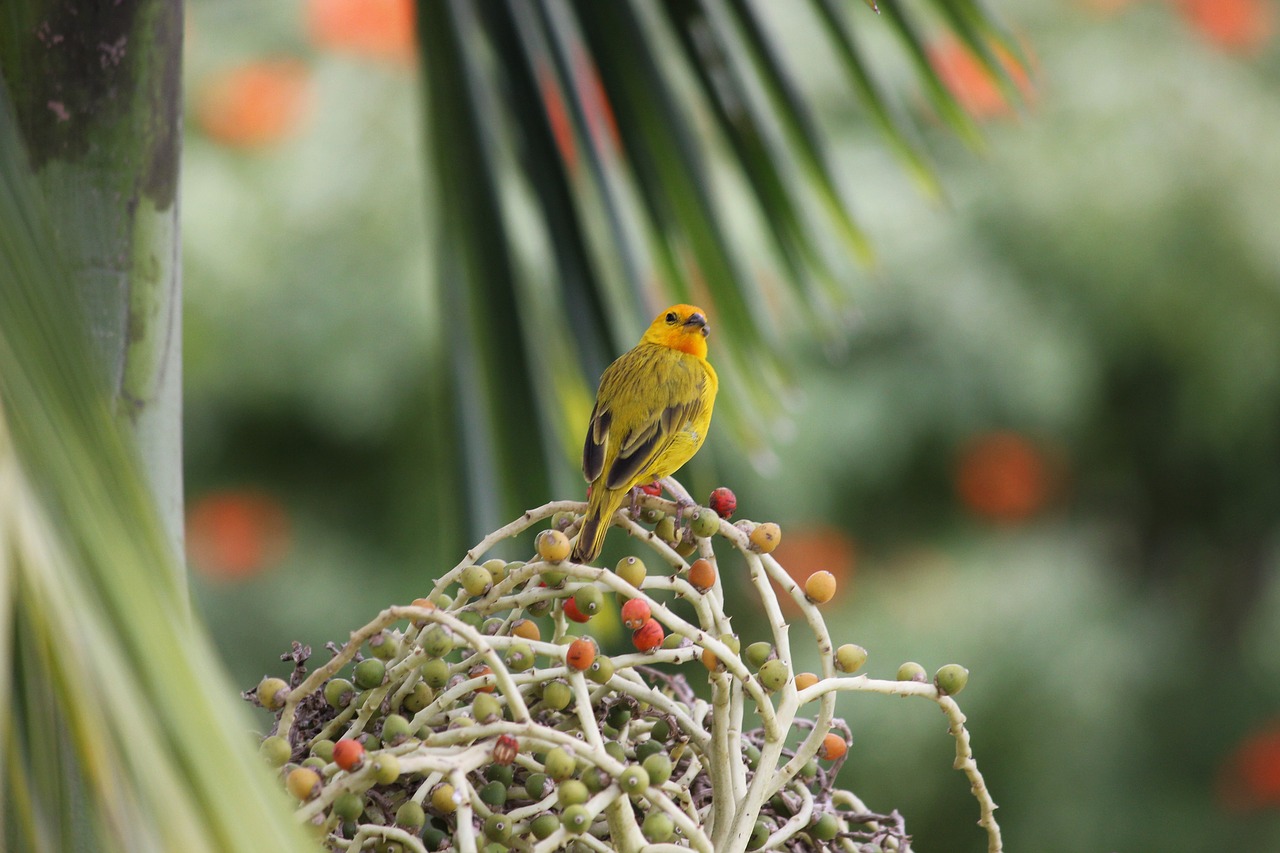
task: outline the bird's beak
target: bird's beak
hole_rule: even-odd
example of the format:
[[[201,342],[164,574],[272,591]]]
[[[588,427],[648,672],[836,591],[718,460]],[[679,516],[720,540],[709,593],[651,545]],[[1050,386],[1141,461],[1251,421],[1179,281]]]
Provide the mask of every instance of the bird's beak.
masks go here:
[[[708,335],[710,330],[709,325],[703,314],[694,312],[684,321],[683,325],[690,327],[696,327],[700,329],[701,333],[704,337]]]

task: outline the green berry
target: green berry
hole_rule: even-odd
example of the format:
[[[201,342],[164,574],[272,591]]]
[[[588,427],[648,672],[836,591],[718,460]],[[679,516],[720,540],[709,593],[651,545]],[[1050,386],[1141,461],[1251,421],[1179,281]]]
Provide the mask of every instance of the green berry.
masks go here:
[[[760,667],[757,673],[760,682],[765,689],[771,692],[781,689],[787,682],[789,675],[786,665],[779,659],[775,658],[767,661]]]
[[[446,839],[451,837],[451,835],[433,823],[429,823],[423,830],[422,837],[425,846],[428,851],[435,851],[441,849]]]
[[[642,766],[648,775],[650,784],[658,787],[670,779],[673,769],[672,761],[664,751],[650,755],[642,760]]]
[[[311,768],[319,771],[323,770],[327,763],[325,760],[317,756],[310,756],[303,760],[301,766]]]
[[[720,518],[717,513],[705,507],[699,507],[689,517],[691,530],[694,535],[701,538],[709,537],[718,532],[720,525]]]
[[[504,561],[500,559],[495,558],[485,561],[481,566],[489,572],[493,583],[499,583],[505,579],[509,573],[510,569],[508,564]]]
[[[830,813],[824,813],[811,823],[808,829],[810,836],[816,840],[823,841],[832,841],[840,831],[839,822],[836,816]]]
[[[396,781],[400,774],[400,766],[398,758],[394,755],[387,753],[379,753],[373,756],[373,775],[378,784],[388,785]]]
[[[549,569],[545,569],[540,572],[540,576],[543,582],[549,587],[555,589],[559,589],[563,587],[568,576],[566,572],[559,570]]]
[[[561,809],[571,806],[586,803],[590,797],[590,791],[585,783],[577,779],[567,779],[560,782],[557,792],[557,802]]]
[[[531,646],[527,643],[514,643],[508,648],[505,658],[506,667],[513,672],[523,672],[533,667],[535,660],[535,655]]]
[[[665,742],[669,741],[671,734],[671,723],[665,718],[660,718],[655,722],[650,730],[650,737],[658,741]]]
[[[477,630],[481,629],[485,618],[473,610],[464,610],[457,613],[456,617],[465,624]]]
[[[492,588],[493,578],[489,571],[482,566],[472,565],[464,568],[459,577],[459,582],[469,596],[476,597],[484,595]]]
[[[557,679],[546,684],[543,689],[542,697],[545,704],[555,710],[563,710],[571,703],[573,696],[572,688],[565,681]]]
[[[547,615],[550,611],[553,604],[553,600],[549,598],[545,598],[532,602],[527,606],[526,610],[530,616],[537,617],[542,617]]]
[[[770,834],[770,829],[768,824],[763,821],[756,821],[749,838],[746,847],[747,850],[756,850],[763,846]]]
[[[866,649],[856,644],[844,644],[836,649],[834,663],[837,670],[846,673],[854,673],[865,664],[868,654]]]
[[[632,715],[629,707],[624,704],[619,703],[612,706],[606,714],[606,723],[610,726],[616,729],[620,729],[630,720]]]
[[[558,782],[568,779],[573,773],[576,768],[576,759],[562,747],[556,747],[548,752],[544,765],[544,770],[549,777]]]
[[[543,840],[553,834],[560,827],[560,820],[554,815],[548,813],[544,813],[530,822],[529,829],[536,839]]]
[[[492,807],[499,807],[505,804],[508,796],[508,787],[504,782],[497,780],[489,782],[482,787],[478,793],[479,797],[481,801]]]
[[[259,747],[259,752],[270,767],[281,767],[289,761],[292,754],[292,749],[287,739],[278,735],[273,735],[264,739]]]
[[[514,768],[509,764],[492,763],[485,768],[484,775],[487,780],[494,781],[500,781],[507,785],[512,785],[514,778]]]
[[[655,844],[665,843],[674,835],[674,823],[670,817],[661,811],[654,811],[646,816],[641,828],[643,834],[648,841]]]
[[[512,837],[512,820],[505,814],[492,814],[485,819],[483,830],[485,837],[495,842],[504,843]]]
[[[629,556],[621,559],[616,565],[614,571],[620,578],[638,589],[643,585],[647,571],[644,562],[635,556]]]
[[[640,514],[641,519],[644,523],[651,524],[657,523],[665,517],[663,511],[655,507],[642,507]]]
[[[434,698],[434,691],[424,681],[419,681],[408,695],[403,699],[403,707],[410,713],[416,714],[431,703]]]
[[[340,710],[346,707],[356,696],[355,688],[351,681],[343,678],[333,678],[326,683],[324,689],[324,696],[326,701],[332,708]]]
[[[274,677],[263,677],[256,689],[255,694],[258,702],[262,707],[272,711],[278,710],[283,706],[289,691],[288,684],[282,679]]]
[[[650,756],[656,754],[665,752],[666,748],[665,744],[652,738],[636,745],[634,749],[635,759],[643,763]]]
[[[381,735],[382,743],[392,746],[398,745],[406,740],[413,734],[413,730],[408,720],[400,714],[390,714],[384,720]]]
[[[573,595],[574,603],[582,614],[589,616],[595,615],[603,605],[603,594],[599,587],[594,584],[581,586]]]
[[[370,638],[367,642],[370,652],[373,656],[385,661],[393,658],[399,653],[400,641],[396,635],[385,631],[381,631]]]
[[[545,773],[532,773],[525,779],[525,791],[529,798],[536,801],[541,799],[547,792],[549,779]]]
[[[573,834],[581,834],[589,828],[591,821],[591,817],[584,805],[574,804],[563,810],[561,817],[561,824],[567,831]]]
[[[605,742],[605,752],[620,763],[626,763],[626,751],[624,746],[615,740],[610,740]]]
[[[614,665],[608,657],[601,656],[596,658],[586,671],[586,675],[592,682],[600,684],[606,684],[612,677],[615,670]]]
[[[502,717],[503,709],[501,701],[492,694],[477,691],[472,702],[472,718],[481,724],[493,722]]]
[[[654,529],[655,535],[664,542],[670,545],[674,545],[677,541],[677,532],[674,518],[670,516],[664,516],[657,524]]]
[[[335,744],[334,741],[327,739],[321,739],[312,743],[310,750],[312,755],[318,757],[327,763],[332,762]]]
[[[344,792],[335,799],[332,808],[333,814],[343,820],[353,821],[358,820],[365,808],[365,801],[362,795],[351,792]]]
[[[415,832],[421,829],[425,822],[425,813],[423,808],[418,802],[411,800],[406,800],[397,810],[395,817],[396,825]]]
[[[761,752],[759,748],[753,744],[748,743],[744,748],[744,754],[748,769],[755,771],[758,766],[761,756]]]
[[[948,664],[938,669],[934,677],[934,683],[940,693],[944,695],[954,695],[963,690],[967,683],[969,671],[965,668],[957,664]]]
[[[619,785],[624,792],[634,796],[643,793],[650,786],[650,777],[642,765],[630,765],[618,777]]]
[[[421,664],[419,671],[423,680],[429,687],[437,690],[445,687],[450,677],[450,666],[443,658],[436,657]]]
[[[384,662],[375,658],[368,658],[357,664],[354,669],[353,678],[356,686],[362,689],[372,689],[382,685],[386,674],[386,666]]]
[[[587,768],[582,775],[582,781],[586,786],[587,790],[592,794],[597,793],[607,787],[609,781],[605,773],[597,767],[593,766]]]
[[[774,647],[770,642],[760,641],[749,644],[744,652],[744,659],[747,665],[754,669],[759,669],[764,663],[770,659],[774,652]]]
[[[922,665],[915,662],[910,661],[901,665],[897,672],[897,680],[925,683],[929,680],[926,671]]]
[[[441,658],[448,654],[455,647],[452,632],[447,626],[440,624],[432,624],[421,636],[419,644],[425,654],[430,658]]]

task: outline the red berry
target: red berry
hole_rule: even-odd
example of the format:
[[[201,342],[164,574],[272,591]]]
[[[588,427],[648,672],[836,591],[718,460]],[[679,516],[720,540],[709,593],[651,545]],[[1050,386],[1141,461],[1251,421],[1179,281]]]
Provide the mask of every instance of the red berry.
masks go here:
[[[646,485],[640,486],[641,491],[652,496],[660,496],[662,491],[662,487],[659,481],[655,481]]]
[[[736,497],[732,491],[726,487],[718,487],[711,494],[707,505],[722,518],[727,519],[731,517],[736,510],[737,505]]]
[[[640,628],[652,615],[650,606],[644,599],[637,598],[626,601],[621,610],[621,616],[624,626],[628,629],[634,631]]]
[[[596,647],[593,641],[588,638],[581,637],[571,642],[567,650],[565,658],[567,666],[575,670],[584,671],[589,668],[596,658]]]
[[[518,740],[514,737],[507,734],[503,734],[498,737],[493,748],[492,756],[495,763],[501,765],[508,765],[512,764],[518,752],[519,746]]]
[[[569,598],[564,601],[563,608],[566,617],[578,623],[585,623],[590,620],[590,616],[581,612],[572,598]]]
[[[362,765],[365,752],[364,746],[358,741],[350,739],[341,739],[334,745],[333,754],[333,760],[340,769],[350,772],[357,770]]]
[[[665,638],[665,633],[660,623],[653,618],[649,618],[633,634],[633,643],[640,652],[648,652],[660,646]]]

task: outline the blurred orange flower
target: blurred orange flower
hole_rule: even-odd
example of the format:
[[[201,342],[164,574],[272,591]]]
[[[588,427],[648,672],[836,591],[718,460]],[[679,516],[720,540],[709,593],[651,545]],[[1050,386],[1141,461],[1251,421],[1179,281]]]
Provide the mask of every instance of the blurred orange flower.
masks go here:
[[[242,580],[261,573],[277,564],[288,551],[290,537],[288,516],[284,507],[272,496],[250,490],[227,490],[204,495],[192,503],[187,514],[186,537],[188,558],[195,569],[207,577],[222,580]]]
[[[1206,39],[1227,51],[1252,54],[1260,51],[1271,39],[1275,32],[1275,13],[1274,0],[1174,0],[1177,9],[1184,19]]]
[[[321,48],[348,54],[409,64],[417,58],[414,0],[307,0],[306,21],[312,43]]]
[[[1225,807],[1234,811],[1251,811],[1280,808],[1280,720],[1275,720],[1266,727],[1247,736],[1224,761],[1219,777],[1220,800]]]
[[[963,504],[975,514],[996,521],[1011,523],[1025,520],[1041,509],[1049,499],[1052,489],[1052,474],[1045,453],[1026,437],[1012,431],[996,431],[975,436],[961,451],[956,472],[956,490]]]
[[[284,58],[253,61],[225,71],[209,80],[197,90],[194,104],[197,123],[208,136],[225,145],[246,148],[258,147],[277,142],[294,132],[301,123],[309,106],[309,70],[300,60]]]

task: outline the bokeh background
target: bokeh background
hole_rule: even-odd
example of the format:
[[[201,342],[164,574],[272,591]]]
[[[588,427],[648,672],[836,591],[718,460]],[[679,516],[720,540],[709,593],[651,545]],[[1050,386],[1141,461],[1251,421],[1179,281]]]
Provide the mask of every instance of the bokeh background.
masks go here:
[[[883,72],[918,118],[946,198],[931,202],[888,154],[803,18],[777,14],[878,260],[851,281],[859,318],[841,352],[819,345],[800,322],[784,327],[799,368],[765,464],[720,430],[682,478],[698,496],[721,484],[736,490],[741,516],[783,525],[782,562],[800,576],[824,567],[840,577],[832,633],[870,649],[868,672],[890,678],[902,661],[966,664],[973,674],[962,701],[1010,850],[1280,850],[1280,144],[1280,9],[1267,0],[1027,0],[998,5],[1030,57],[1021,103],[1011,105],[961,47],[939,38],[930,57],[983,130],[984,145],[970,149],[931,119],[913,76],[884,50]],[[445,567],[427,557],[444,534],[423,496],[435,477],[427,454],[431,335],[437,315],[420,77],[408,4],[386,0],[259,3],[194,0],[189,4],[184,209],[187,534],[197,602],[238,682],[250,686],[297,640],[317,646],[342,637],[387,604],[421,596]],[[844,780],[874,808],[902,810],[921,850],[981,851],[986,844],[942,719],[930,704],[855,695],[839,703],[856,736]],[[739,603],[744,640],[752,640],[750,603]]]

